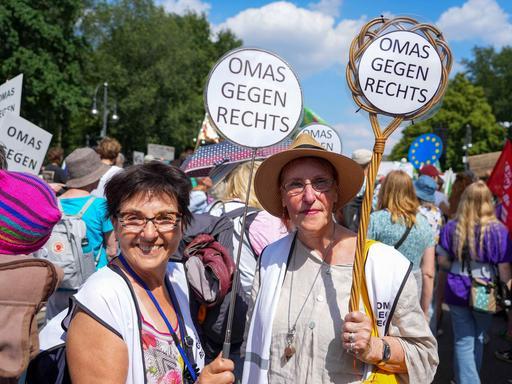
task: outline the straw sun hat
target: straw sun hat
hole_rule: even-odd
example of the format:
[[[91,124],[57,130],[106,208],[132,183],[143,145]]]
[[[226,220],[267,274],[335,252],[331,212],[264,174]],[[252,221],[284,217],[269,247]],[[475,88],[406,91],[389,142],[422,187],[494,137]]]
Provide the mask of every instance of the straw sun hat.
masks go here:
[[[277,217],[282,217],[283,210],[280,187],[280,175],[283,168],[286,164],[293,160],[306,157],[314,157],[323,159],[329,162],[333,167],[336,172],[337,188],[337,197],[336,208],[341,208],[357,194],[361,187],[364,177],[362,168],[354,161],[347,157],[326,150],[312,137],[308,134],[303,133],[296,138],[287,150],[281,152],[273,155],[268,158],[261,164],[256,173],[254,185],[257,197],[262,206],[271,214]]]

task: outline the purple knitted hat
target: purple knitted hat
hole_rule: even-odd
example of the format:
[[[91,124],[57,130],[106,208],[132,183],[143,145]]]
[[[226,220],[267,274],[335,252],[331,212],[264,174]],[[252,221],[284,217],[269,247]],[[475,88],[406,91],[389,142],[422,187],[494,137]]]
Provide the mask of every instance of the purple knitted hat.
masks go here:
[[[44,245],[50,236],[54,225],[59,221],[61,215],[54,192],[44,181],[35,176],[23,173],[0,170],[0,254],[26,254],[36,251]]]

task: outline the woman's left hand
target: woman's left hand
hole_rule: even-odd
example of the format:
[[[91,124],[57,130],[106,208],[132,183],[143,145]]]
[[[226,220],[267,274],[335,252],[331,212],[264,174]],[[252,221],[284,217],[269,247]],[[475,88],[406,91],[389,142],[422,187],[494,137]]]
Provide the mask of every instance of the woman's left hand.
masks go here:
[[[234,364],[232,360],[223,358],[222,353],[217,356],[217,358],[203,368],[203,369],[195,384],[230,384],[234,383],[235,379],[233,372],[234,368]]]
[[[365,314],[358,311],[348,313],[345,317],[342,332],[342,338],[343,348],[354,355],[360,360],[365,362],[371,350],[372,340],[371,335],[372,327],[370,318]]]

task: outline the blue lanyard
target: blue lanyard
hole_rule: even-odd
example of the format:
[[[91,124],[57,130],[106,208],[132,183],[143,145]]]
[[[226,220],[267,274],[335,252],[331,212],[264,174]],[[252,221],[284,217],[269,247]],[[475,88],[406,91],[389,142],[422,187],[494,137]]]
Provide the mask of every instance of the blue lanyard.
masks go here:
[[[119,254],[119,259],[125,268],[136,281],[144,288],[164,321],[170,332],[175,338],[175,343],[191,376],[193,382],[197,381],[197,375],[195,370],[189,360],[185,352],[181,346],[177,335],[169,321],[163,311],[158,302],[146,284],[136,273],[129,265],[124,258],[122,254]],[[183,326],[178,313],[179,308],[173,299],[171,294],[171,301],[175,309],[176,314],[180,328],[184,333],[185,331],[184,326]]]

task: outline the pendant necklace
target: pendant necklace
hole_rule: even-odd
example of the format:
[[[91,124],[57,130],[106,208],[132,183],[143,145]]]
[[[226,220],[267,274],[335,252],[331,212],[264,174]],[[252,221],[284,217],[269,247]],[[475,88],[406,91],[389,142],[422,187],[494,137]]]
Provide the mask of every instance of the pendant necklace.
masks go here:
[[[293,279],[295,271],[296,245],[292,254],[293,259],[293,264],[294,270],[291,276],[290,287],[290,291],[288,311],[288,330],[286,338],[286,346],[284,351],[284,355],[287,361],[296,353],[296,349],[294,343],[295,336],[297,323],[299,319],[312,292],[322,268],[325,263],[325,258],[328,253],[333,245],[335,228],[335,224],[333,224],[333,233],[330,242],[323,255],[320,266],[316,274],[312,284],[304,301],[300,309],[292,326],[290,326],[291,303],[292,299],[293,287]],[[330,265],[328,265],[328,273],[330,273]]]

